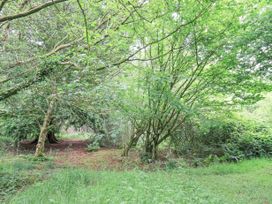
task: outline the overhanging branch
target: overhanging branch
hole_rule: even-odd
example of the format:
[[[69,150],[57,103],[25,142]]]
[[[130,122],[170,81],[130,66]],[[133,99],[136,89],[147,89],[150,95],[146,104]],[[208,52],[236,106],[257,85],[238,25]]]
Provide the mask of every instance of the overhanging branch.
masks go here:
[[[0,23],[7,21],[10,21],[16,19],[25,17],[40,11],[41,10],[53,5],[55,5],[55,4],[67,1],[69,0],[56,0],[54,1],[50,1],[38,6],[32,8],[27,11],[23,12],[18,14],[12,15],[1,17],[0,18]],[[1,11],[1,6],[5,4],[5,0],[1,3],[0,8]]]

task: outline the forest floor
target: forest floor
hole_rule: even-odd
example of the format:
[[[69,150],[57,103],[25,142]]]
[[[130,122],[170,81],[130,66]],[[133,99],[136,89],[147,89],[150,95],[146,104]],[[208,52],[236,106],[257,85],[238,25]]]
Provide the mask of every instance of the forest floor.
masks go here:
[[[137,203],[173,203],[196,204],[234,204],[272,204],[272,161],[268,159],[256,159],[233,163],[214,164],[208,167],[193,168],[188,166],[178,165],[174,165],[170,162],[162,168],[161,163],[147,164],[144,165],[139,161],[137,151],[132,152],[126,160],[120,156],[121,150],[117,149],[107,149],[103,148],[95,152],[88,152],[86,149],[86,141],[70,139],[66,139],[58,144],[51,145],[47,145],[47,152],[48,160],[43,161],[37,160],[33,157],[33,145],[26,145],[16,154],[12,152],[0,156],[0,203],[12,203],[16,204],[25,203],[40,203],[44,204],[51,203],[63,204],[88,203]]]
[[[121,157],[121,149],[111,148],[100,148],[99,150],[91,152],[87,151],[87,147],[88,143],[87,140],[71,139],[64,139],[55,144],[46,144],[45,147],[47,156],[52,157],[55,164],[62,167],[69,166],[76,167],[80,167],[97,170],[106,170],[104,169],[112,170],[133,169],[136,167],[143,167],[139,159],[137,152],[132,150],[128,158]],[[23,141],[20,146],[19,153],[27,154],[34,153],[35,148],[35,144],[32,144],[28,141]]]

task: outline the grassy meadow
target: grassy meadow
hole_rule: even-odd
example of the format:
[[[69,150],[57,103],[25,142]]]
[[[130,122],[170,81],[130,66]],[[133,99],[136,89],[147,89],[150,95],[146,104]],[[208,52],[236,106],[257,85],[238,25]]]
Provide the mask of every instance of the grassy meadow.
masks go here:
[[[25,156],[23,157],[5,157],[1,158],[0,169],[0,196],[2,203],[22,204],[35,203],[40,203],[44,204],[51,203],[65,204],[82,203],[172,203],[205,203],[209,204],[214,203],[243,203],[247,204],[272,203],[272,162],[268,159],[258,159],[243,161],[239,163],[215,164],[208,167],[191,168],[178,166],[174,168],[159,169],[151,171],[132,170],[130,171],[97,171],[71,167],[61,168],[55,166],[52,160],[44,161],[37,161],[30,157]],[[4,188],[9,185],[9,189]]]

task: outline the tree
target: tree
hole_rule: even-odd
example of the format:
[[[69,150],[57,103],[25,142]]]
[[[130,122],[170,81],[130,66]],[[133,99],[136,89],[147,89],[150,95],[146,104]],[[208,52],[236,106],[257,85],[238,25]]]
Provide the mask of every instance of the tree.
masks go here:
[[[42,126],[41,129],[38,141],[36,148],[35,156],[38,157],[43,156],[44,150],[44,146],[46,138],[48,134],[48,130],[52,116],[55,102],[56,99],[55,96],[52,96],[52,98],[49,104],[47,111],[45,115],[44,121]]]
[[[24,1],[20,4],[8,2],[3,2],[2,9],[4,17],[1,17],[2,27],[4,30],[2,49],[2,55],[0,75],[1,80],[0,97],[1,102],[8,99],[19,98],[26,94],[25,89],[30,90],[41,85],[40,90],[44,94],[43,98],[47,98],[49,90],[47,84],[52,82],[52,78],[58,78],[56,82],[57,89],[73,95],[69,99],[73,101],[74,96],[76,100],[79,96],[84,94],[80,87],[85,91],[99,84],[103,77],[108,74],[107,69],[112,67],[119,66],[128,60],[127,54],[129,50],[130,43],[133,39],[133,33],[128,28],[128,21],[133,24],[132,17],[136,11],[135,9],[143,4],[136,3],[133,9],[123,10],[123,12],[118,12],[125,4],[117,4],[110,1],[104,2],[93,2],[92,7],[87,7],[89,1],[79,1],[71,3],[59,4],[65,1],[56,1],[43,3],[33,8],[30,1]],[[45,121],[51,117],[45,117],[44,125],[40,134],[44,139],[43,133],[47,133],[50,122]],[[13,10],[17,11],[17,14],[8,14]],[[14,21],[23,17],[25,21]],[[92,30],[92,36],[89,35],[89,30]],[[35,14],[35,19],[30,17]],[[64,93],[58,93],[62,97]],[[80,89],[75,92],[74,88]],[[25,8],[27,11],[20,11]],[[20,52],[16,52],[19,48]],[[37,11],[44,11],[41,13]]]
[[[0,107],[8,110],[4,117],[10,120],[15,118],[16,113],[21,112],[19,121],[24,117],[39,121],[41,128],[37,155],[41,155],[46,133],[50,132],[50,127],[57,129],[65,124],[70,124],[74,121],[79,124],[89,123],[92,127],[96,126],[95,118],[110,118],[110,111],[106,113],[97,108],[97,99],[103,90],[98,88],[109,82],[112,87],[110,94],[114,101],[116,111],[121,111],[133,127],[131,138],[126,146],[125,153],[140,140],[144,144],[145,154],[156,159],[158,146],[169,138],[196,112],[214,111],[219,107],[231,107],[253,103],[260,99],[262,91],[271,89],[268,78],[264,78],[256,72],[249,72],[247,61],[257,50],[242,53],[253,39],[258,39],[255,44],[260,44],[260,48],[269,49],[269,32],[262,38],[259,32],[254,33],[256,26],[253,22],[258,14],[249,9],[253,5],[258,5],[260,11],[263,4],[253,0],[243,6],[237,1],[184,1],[178,0],[162,1],[110,1],[78,0],[74,1],[62,0],[32,2],[27,0],[17,2],[3,0],[0,5],[0,28],[3,32],[0,47]],[[266,50],[259,59],[267,68],[270,62],[266,57]],[[258,25],[264,25],[268,18],[264,16]],[[242,19],[248,13],[251,14],[245,24]],[[31,107],[31,101],[36,101],[37,107]],[[108,106],[113,110],[109,100],[105,100]],[[58,96],[52,101],[53,92]],[[33,116],[26,109],[36,113]],[[19,107],[13,109],[14,104]],[[35,129],[35,138],[38,135]],[[127,75],[124,80],[123,75]]]
[[[171,18],[160,23],[159,29],[153,28],[149,37],[153,39],[156,38],[158,43],[154,45],[148,44],[149,38],[145,37],[141,39],[141,43],[148,45],[143,53],[138,58],[140,62],[133,65],[144,71],[137,74],[131,81],[137,81],[138,86],[132,84],[130,94],[134,95],[123,96],[124,100],[120,105],[124,112],[131,121],[135,129],[124,151],[125,156],[128,152],[129,148],[134,145],[141,137],[144,142],[144,151],[147,157],[156,159],[158,146],[167,139],[176,133],[194,113],[198,112],[218,110],[217,106],[226,110],[241,104],[250,104],[254,103],[260,99],[260,93],[265,90],[271,90],[271,84],[262,81],[254,75],[244,74],[245,69],[241,69],[237,51],[238,44],[232,44],[236,33],[243,27],[239,21],[240,14],[239,9],[233,14],[229,9],[238,5],[230,3],[229,8],[218,2],[212,5],[209,11],[193,22],[163,41],[159,42],[166,35],[169,25],[174,26],[173,31],[177,25],[176,21],[178,21],[184,13],[176,13],[175,17]],[[189,11],[192,16],[198,15]]]

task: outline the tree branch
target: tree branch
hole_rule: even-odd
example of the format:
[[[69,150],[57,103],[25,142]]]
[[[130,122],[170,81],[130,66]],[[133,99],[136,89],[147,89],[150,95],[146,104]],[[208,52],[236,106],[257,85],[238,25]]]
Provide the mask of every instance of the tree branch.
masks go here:
[[[131,58],[135,56],[140,52],[150,46],[165,40],[166,39],[170,37],[176,33],[184,27],[189,25],[193,23],[198,19],[202,17],[209,9],[211,7],[212,3],[210,4],[198,13],[194,18],[187,22],[180,24],[177,28],[170,32],[166,35],[161,38],[154,41],[152,41],[148,43],[134,52],[135,53],[131,53],[130,55],[116,63],[109,65],[99,67],[95,70],[99,71],[103,70],[111,66],[118,66],[128,61],[133,61]]]
[[[7,2],[9,0],[3,0],[0,4],[0,12],[2,10],[4,6]]]
[[[88,48],[89,52],[90,51],[90,47],[89,36],[88,27],[87,18],[84,10],[79,0],[77,0],[77,2],[83,16],[84,20],[85,27],[86,37]]]
[[[25,17],[40,11],[41,10],[58,3],[64,2],[69,0],[56,0],[54,1],[50,1],[38,6],[32,8],[27,11],[23,12],[18,14],[12,15],[1,17],[0,18],[0,24],[1,22],[10,21],[16,19]],[[5,0],[4,0],[1,5],[6,2],[5,1]],[[1,11],[1,6],[0,9]]]
[[[71,42],[66,44],[62,44],[54,47],[51,51],[43,55],[30,58],[24,61],[18,61],[15,63],[7,67],[7,69],[11,69],[17,66],[23,65],[34,61],[38,59],[40,59],[48,57],[56,53],[61,50],[66,49],[64,48],[68,48],[75,44],[75,43],[80,41],[84,38],[82,37],[80,37],[80,38]]]

